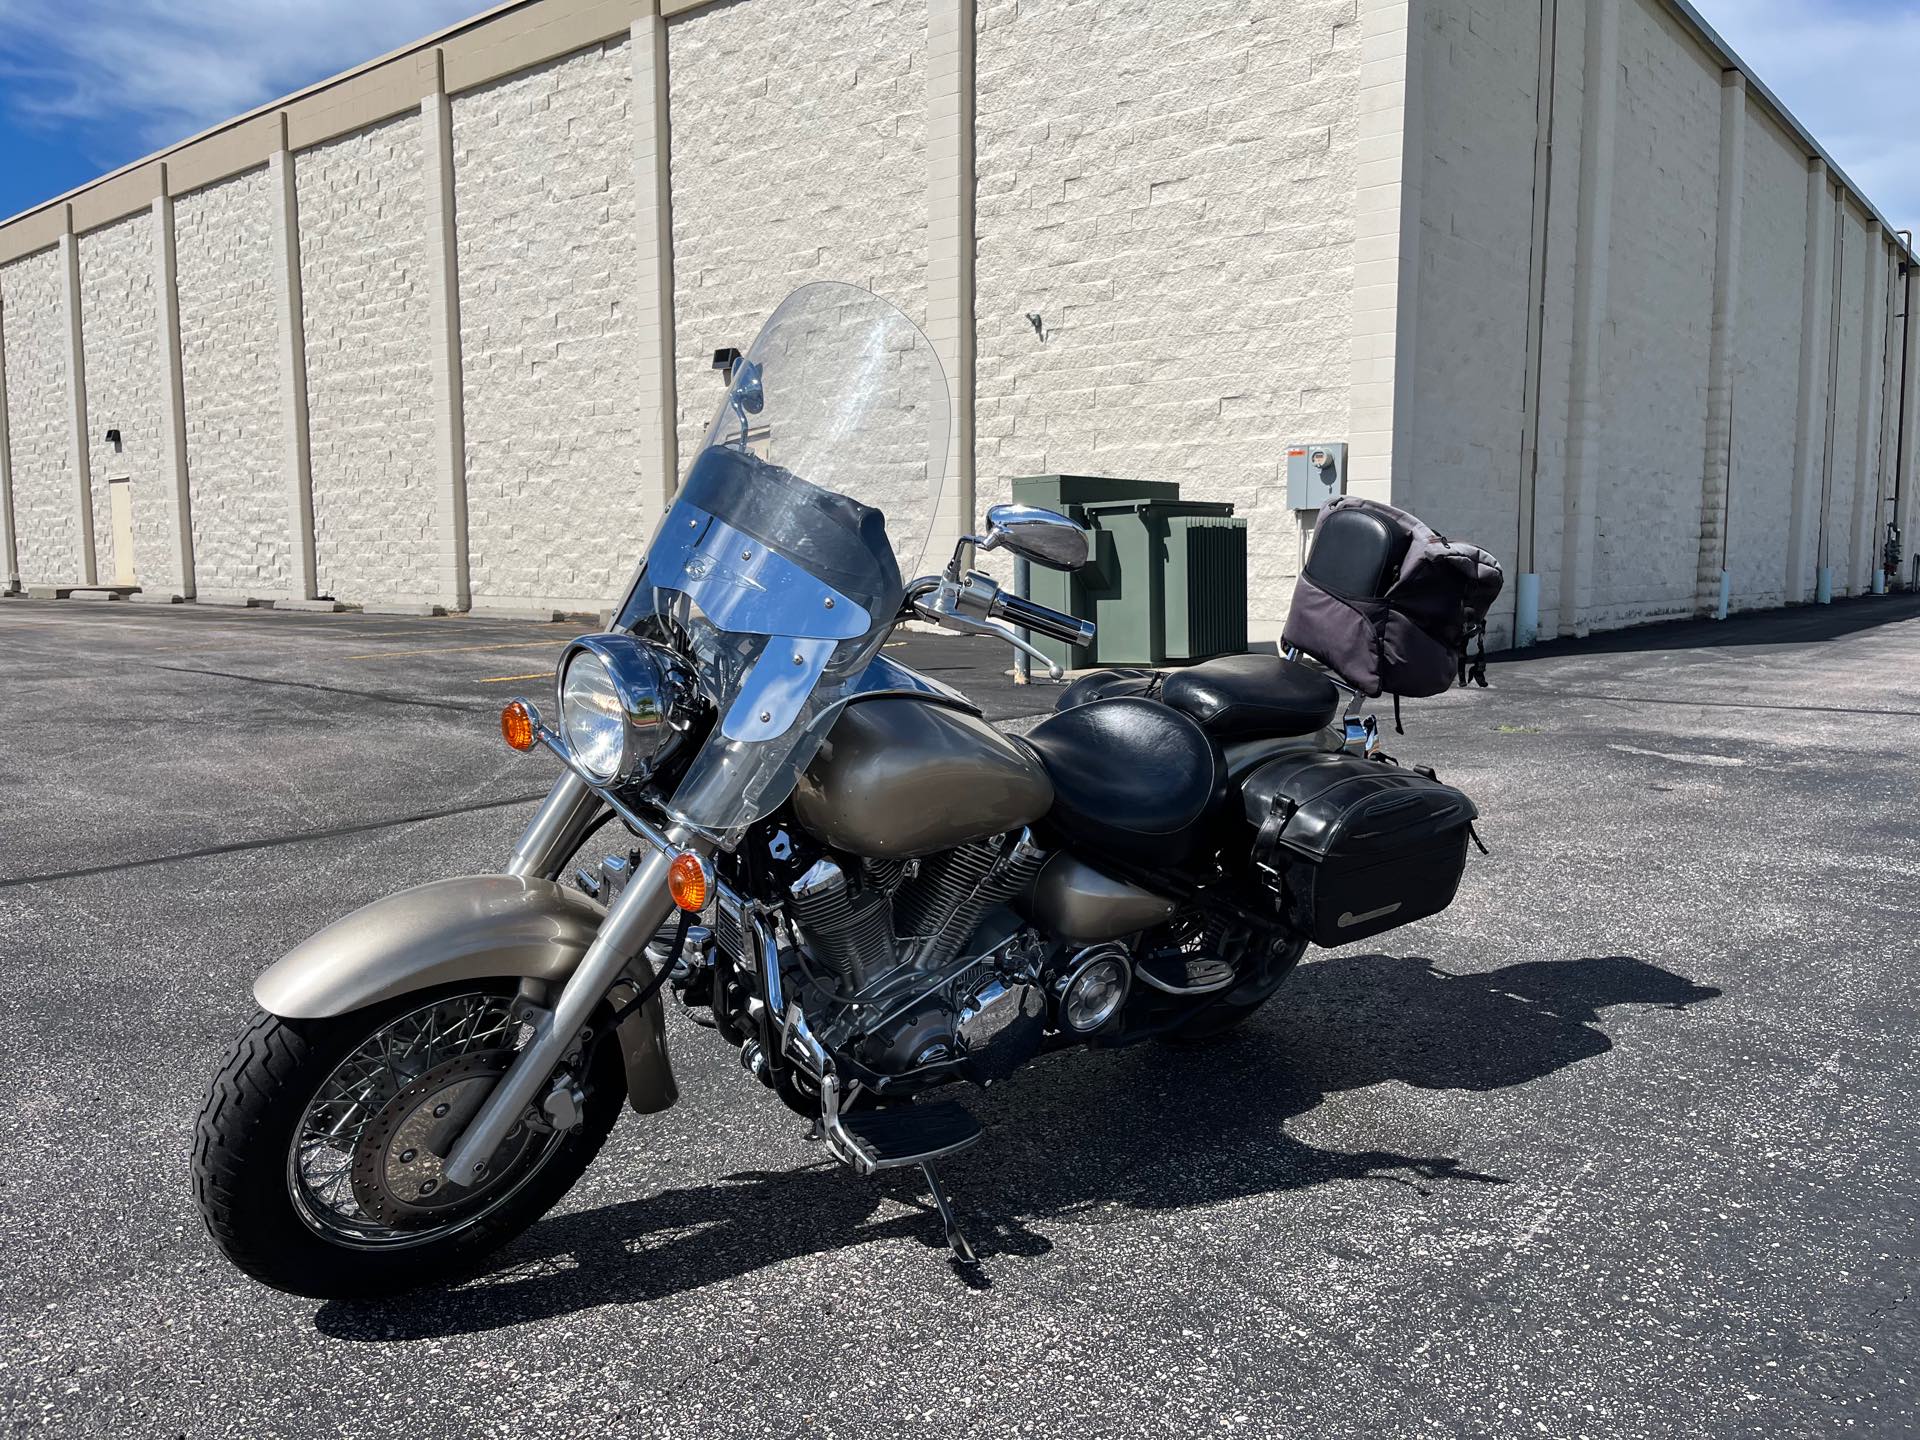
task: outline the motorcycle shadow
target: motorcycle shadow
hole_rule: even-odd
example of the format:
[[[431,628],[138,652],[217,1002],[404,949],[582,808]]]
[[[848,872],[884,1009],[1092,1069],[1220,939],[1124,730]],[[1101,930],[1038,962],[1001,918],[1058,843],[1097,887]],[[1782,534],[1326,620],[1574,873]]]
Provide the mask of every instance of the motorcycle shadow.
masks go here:
[[[1284,1126],[1334,1094],[1392,1081],[1430,1090],[1484,1092],[1528,1083],[1612,1049],[1601,1012],[1616,1006],[1683,1008],[1722,993],[1642,960],[1620,956],[1518,963],[1483,973],[1449,973],[1420,958],[1372,954],[1334,957],[1303,965],[1261,1016],[1216,1042],[1182,1049],[1155,1045],[1049,1057],[999,1088],[965,1097],[990,1130],[982,1145],[943,1166],[981,1258],[1043,1254],[1053,1246],[1039,1226],[1100,1224],[1343,1180],[1407,1185],[1425,1194],[1435,1184],[1505,1184],[1451,1156],[1323,1149],[1288,1135]],[[794,1169],[744,1172],[543,1221],[505,1251],[493,1272],[460,1288],[380,1302],[328,1302],[314,1322],[325,1334],[357,1340],[417,1339],[486,1331],[605,1305],[656,1302],[804,1256],[904,1237],[944,1251],[942,1229],[916,1169],[861,1180],[833,1162]]]

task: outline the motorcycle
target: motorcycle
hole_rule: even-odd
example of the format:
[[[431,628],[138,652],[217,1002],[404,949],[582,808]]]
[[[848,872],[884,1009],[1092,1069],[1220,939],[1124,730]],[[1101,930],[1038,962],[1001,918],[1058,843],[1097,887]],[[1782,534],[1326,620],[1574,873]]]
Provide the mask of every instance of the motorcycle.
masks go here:
[[[551,721],[530,698],[507,704],[500,727],[515,751],[549,751],[562,770],[499,873],[439,879],[370,904],[306,938],[256,979],[257,1013],[215,1079],[196,1129],[193,1189],[211,1235],[233,1264],[272,1287],[319,1298],[384,1294],[459,1277],[557,1203],[597,1154],[621,1107],[657,1114],[678,1098],[663,1025],[669,999],[737,1052],[741,1065],[856,1174],[919,1167],[958,1265],[977,1263],[938,1175],[939,1162],[983,1139],[974,1115],[940,1089],[998,1084],[1052,1049],[1203,1040],[1245,1020],[1274,993],[1311,943],[1338,945],[1445,909],[1459,883],[1475,810],[1464,794],[1379,755],[1377,727],[1342,701],[1354,691],[1298,654],[1229,656],[1170,673],[1100,671],[1066,688],[1054,713],[1017,739],[990,726],[965,696],[883,652],[904,621],[1005,641],[1061,675],[1030,636],[1086,646],[1092,625],[1008,592],[967,558],[996,551],[1065,571],[1088,563],[1089,532],[1064,515],[1001,504],[939,564],[949,397],[932,345],[902,313],[863,289],[818,283],[789,296],[726,376],[726,395],[608,630],[572,640],[557,666]],[[602,861],[568,868],[607,824],[625,833]]]

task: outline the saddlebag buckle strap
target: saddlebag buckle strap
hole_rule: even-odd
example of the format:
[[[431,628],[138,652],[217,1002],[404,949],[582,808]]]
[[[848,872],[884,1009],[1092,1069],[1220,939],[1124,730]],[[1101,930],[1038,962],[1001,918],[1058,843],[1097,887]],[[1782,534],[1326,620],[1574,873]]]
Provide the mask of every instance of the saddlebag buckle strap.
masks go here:
[[[1298,807],[1284,795],[1276,793],[1271,797],[1268,810],[1257,831],[1253,849],[1253,857],[1257,866],[1277,881],[1280,873],[1278,854],[1283,833]]]

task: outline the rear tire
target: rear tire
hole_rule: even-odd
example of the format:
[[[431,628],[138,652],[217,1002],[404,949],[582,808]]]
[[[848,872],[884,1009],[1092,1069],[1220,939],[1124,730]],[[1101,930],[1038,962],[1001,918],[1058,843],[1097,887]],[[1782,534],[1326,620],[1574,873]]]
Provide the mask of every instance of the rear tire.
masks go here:
[[[571,1188],[597,1153],[618,1115],[625,1088],[616,1041],[600,1045],[593,1060],[584,1118],[578,1128],[538,1149],[525,1178],[502,1181],[504,1195],[471,1221],[445,1221],[441,1239],[423,1228],[419,1238],[365,1247],[324,1235],[297,1202],[290,1153],[322,1088],[346,1058],[389,1023],[451,994],[512,994],[511,982],[478,982],[417,993],[337,1017],[291,1021],[260,1012],[237,1041],[211,1088],[198,1121],[192,1166],[194,1196],[212,1239],[236,1266],[274,1289],[317,1298],[355,1298],[383,1295],[460,1278],[556,1204]]]
[[[1264,974],[1222,994],[1219,998],[1198,1008],[1192,1016],[1161,1035],[1162,1043],[1177,1046],[1203,1045],[1224,1035],[1251,1019],[1279,989],[1304,954],[1308,943],[1304,937],[1294,937],[1274,950],[1266,959]]]

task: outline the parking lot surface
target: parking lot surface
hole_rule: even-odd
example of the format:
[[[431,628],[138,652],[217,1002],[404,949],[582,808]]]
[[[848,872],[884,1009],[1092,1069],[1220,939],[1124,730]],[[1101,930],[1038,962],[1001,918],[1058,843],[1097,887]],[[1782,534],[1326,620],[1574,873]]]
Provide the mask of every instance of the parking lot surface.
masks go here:
[[[914,1178],[866,1182],[832,1165],[709,1032],[669,1017],[683,1100],[664,1116],[625,1120],[582,1185],[475,1282],[382,1304],[313,1303],[264,1290],[228,1268],[204,1236],[187,1192],[190,1134],[207,1082],[251,1010],[251,976],[319,924],[397,887],[498,867],[554,768],[501,746],[493,714],[511,693],[543,693],[564,626],[13,600],[0,602],[0,1017],[0,1428],[71,1436],[938,1435],[1628,1436],[1910,1434],[1919,1424],[1916,942],[1920,937],[1920,603],[1902,597],[1552,646],[1493,664],[1493,686],[1410,705],[1388,748],[1470,791],[1493,855],[1473,858],[1454,909],[1346,952],[1315,953],[1255,1022],[1210,1048],[1061,1055],[967,1101],[990,1133],[946,1172],[984,1262],[984,1286],[961,1284]],[[916,638],[900,654],[982,688],[998,721],[1046,708],[1052,693],[1004,684],[1000,651]]]

